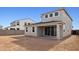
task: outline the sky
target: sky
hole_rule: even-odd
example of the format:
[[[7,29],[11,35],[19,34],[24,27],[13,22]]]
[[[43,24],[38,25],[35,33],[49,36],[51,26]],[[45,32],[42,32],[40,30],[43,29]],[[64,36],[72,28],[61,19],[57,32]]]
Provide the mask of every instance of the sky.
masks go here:
[[[36,22],[40,22],[41,21],[41,17],[40,17],[42,13],[49,12],[50,11],[54,11],[60,8],[61,7],[0,7],[0,26],[1,24],[4,28],[5,27],[9,26],[12,21],[26,18],[30,18],[34,20]],[[73,21],[72,23],[73,29],[79,29],[79,7],[65,7],[66,10],[71,17]]]

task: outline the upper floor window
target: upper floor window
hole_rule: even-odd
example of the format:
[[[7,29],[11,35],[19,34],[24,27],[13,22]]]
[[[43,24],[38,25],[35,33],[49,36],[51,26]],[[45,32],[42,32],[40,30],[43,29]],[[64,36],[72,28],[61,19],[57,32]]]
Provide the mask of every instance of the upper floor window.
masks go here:
[[[54,16],[52,15],[54,14],[50,14],[50,17]]]
[[[19,25],[19,22],[17,22],[17,25]]]
[[[48,15],[45,15],[45,18],[48,18]]]
[[[55,16],[58,16],[58,12],[55,12]]]

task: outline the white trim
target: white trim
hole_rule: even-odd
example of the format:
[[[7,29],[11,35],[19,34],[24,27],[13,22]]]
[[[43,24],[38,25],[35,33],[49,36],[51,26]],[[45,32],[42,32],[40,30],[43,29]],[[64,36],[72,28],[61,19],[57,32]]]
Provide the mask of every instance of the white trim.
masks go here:
[[[60,12],[58,11],[54,11],[56,12],[51,12],[43,15],[45,19],[50,18],[51,18],[50,15],[51,13],[52,15],[52,17],[56,17],[60,16]],[[55,16],[55,13],[58,12],[58,16]],[[48,17],[47,18],[44,16],[48,15]]]

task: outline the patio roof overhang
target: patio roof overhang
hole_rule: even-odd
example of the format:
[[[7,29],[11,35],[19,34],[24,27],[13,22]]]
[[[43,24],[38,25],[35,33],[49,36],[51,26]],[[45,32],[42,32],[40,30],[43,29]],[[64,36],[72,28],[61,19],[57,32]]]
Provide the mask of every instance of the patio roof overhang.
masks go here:
[[[48,22],[42,22],[36,23],[29,25],[26,26],[48,26],[60,24],[64,24],[64,22],[58,21],[50,21]]]

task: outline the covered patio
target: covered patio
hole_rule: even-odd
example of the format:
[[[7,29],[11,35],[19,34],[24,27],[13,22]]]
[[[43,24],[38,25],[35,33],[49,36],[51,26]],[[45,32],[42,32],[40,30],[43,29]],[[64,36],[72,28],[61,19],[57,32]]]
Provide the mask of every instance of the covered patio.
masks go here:
[[[37,36],[43,37],[47,37],[55,39],[62,39],[63,35],[63,23],[61,22],[55,21],[57,22],[54,21],[52,22],[48,22],[40,23],[36,25],[37,27]]]

